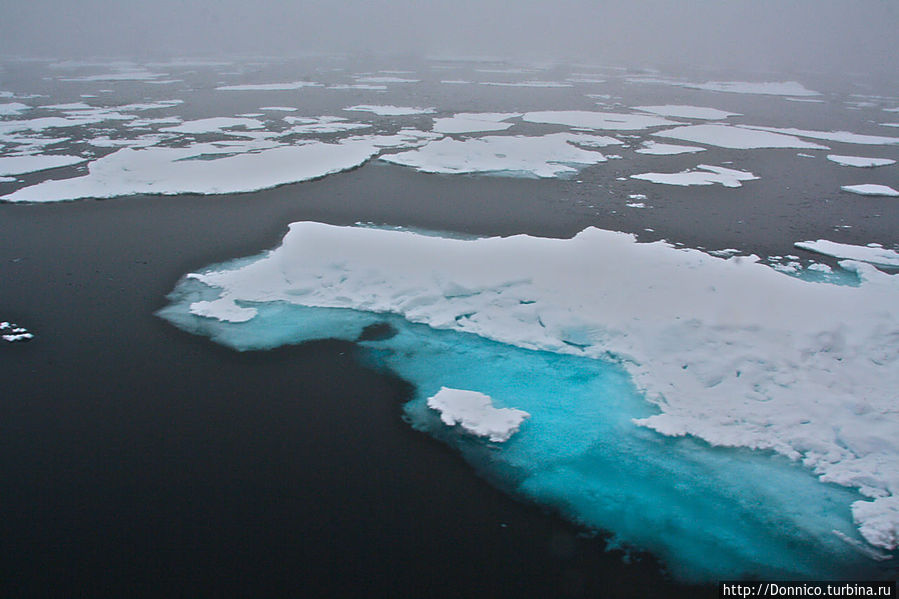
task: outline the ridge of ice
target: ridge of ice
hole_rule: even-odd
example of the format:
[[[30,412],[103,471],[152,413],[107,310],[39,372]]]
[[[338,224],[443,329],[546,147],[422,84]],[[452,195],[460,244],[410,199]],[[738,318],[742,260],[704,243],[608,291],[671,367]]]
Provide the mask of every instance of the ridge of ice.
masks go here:
[[[427,400],[427,406],[440,413],[441,421],[448,426],[460,425],[464,430],[476,436],[487,437],[493,442],[505,442],[518,431],[522,422],[531,415],[526,412],[513,408],[494,408],[491,396],[475,391],[441,387],[439,392]]]

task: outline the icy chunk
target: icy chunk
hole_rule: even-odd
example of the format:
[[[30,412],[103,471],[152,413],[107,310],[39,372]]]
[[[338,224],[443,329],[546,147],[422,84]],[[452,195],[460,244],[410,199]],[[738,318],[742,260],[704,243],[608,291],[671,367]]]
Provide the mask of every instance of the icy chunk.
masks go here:
[[[459,425],[468,432],[477,436],[487,437],[494,442],[505,442],[518,431],[523,421],[530,416],[527,412],[512,408],[495,408],[491,397],[480,392],[442,387],[438,393],[427,400],[428,407],[439,412],[442,421],[448,426]]]

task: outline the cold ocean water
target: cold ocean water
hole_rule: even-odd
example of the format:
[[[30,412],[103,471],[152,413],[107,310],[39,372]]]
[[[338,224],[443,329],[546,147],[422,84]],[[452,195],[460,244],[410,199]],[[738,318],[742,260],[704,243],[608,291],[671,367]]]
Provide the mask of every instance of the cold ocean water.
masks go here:
[[[896,561],[889,549],[890,511],[866,521],[851,505],[896,493],[895,410],[888,409],[897,312],[875,303],[896,295],[889,262],[898,244],[899,205],[894,198],[843,192],[842,186],[868,184],[899,188],[896,166],[848,167],[826,156],[897,159],[899,90],[813,74],[648,72],[595,65],[534,65],[452,60],[366,64],[333,56],[296,61],[173,62],[150,64],[5,61],[0,80],[0,188],[3,237],[0,318],[28,329],[33,341],[3,343],[4,594],[170,594],[449,595],[697,596],[722,578],[895,578]],[[417,244],[427,265],[431,236],[463,240],[512,235],[568,239],[588,227],[628,233],[655,246],[663,260],[689,247],[713,278],[727,255],[816,284],[858,286],[857,313],[877,305],[878,321],[827,315],[845,328],[847,360],[869,348],[882,382],[860,385],[865,369],[821,371],[851,383],[841,396],[809,397],[799,369],[780,368],[775,390],[756,404],[723,404],[714,428],[689,420],[695,403],[661,404],[631,378],[641,369],[653,385],[653,361],[604,352],[590,331],[619,324],[600,320],[527,350],[512,332],[495,328],[489,302],[475,305],[479,336],[464,331],[465,317],[432,329],[433,315],[413,313],[415,301],[440,307],[444,299],[404,294],[391,280],[407,273],[387,262],[376,281],[400,299],[391,316],[367,311],[358,296],[336,312],[283,299],[260,303],[252,287],[238,306],[259,311],[249,322],[231,322],[191,312],[191,303],[216,297],[216,289],[182,276],[246,267],[282,244],[290,222],[339,224],[322,248],[361,227],[427,233]],[[444,424],[426,402],[442,386],[480,391],[530,415],[508,441],[498,444]],[[684,171],[722,176],[708,185],[675,186],[646,179]],[[633,423],[666,411],[679,412],[686,436]],[[607,280],[640,296],[653,283],[636,267]],[[769,401],[780,401],[810,434],[793,438]],[[836,257],[795,247],[795,242],[838,242]],[[365,326],[386,322],[397,335],[360,341]],[[884,325],[887,333],[865,346],[852,328]],[[534,297],[538,319],[555,313],[546,295]],[[360,256],[349,254],[342,266],[351,282]],[[693,147],[680,155],[648,142]],[[798,82],[755,88],[744,82]],[[837,265],[860,254],[863,266]]]

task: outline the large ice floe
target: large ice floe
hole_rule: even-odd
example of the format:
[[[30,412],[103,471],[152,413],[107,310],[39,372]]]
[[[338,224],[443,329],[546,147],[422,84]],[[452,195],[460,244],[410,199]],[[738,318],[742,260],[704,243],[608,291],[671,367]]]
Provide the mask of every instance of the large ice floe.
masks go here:
[[[687,170],[676,173],[647,173],[631,175],[631,178],[649,181],[654,183],[685,186],[720,184],[725,187],[741,187],[742,181],[755,180],[760,178],[749,172],[730,169],[725,167],[700,164],[693,170]]]
[[[622,143],[614,138],[582,134],[559,133],[542,136],[491,136],[462,140],[446,138],[431,142],[420,148],[403,152],[381,156],[381,160],[400,165],[413,167],[423,172],[448,174],[479,173],[545,178],[576,174],[579,167],[605,162],[606,158],[599,152],[586,149],[577,146],[597,147]]]
[[[86,159],[78,156],[62,155],[14,155],[12,156],[0,156],[0,176],[23,174],[78,164],[86,161]]]
[[[663,242],[637,243],[633,235],[589,228],[569,240],[529,237],[459,239],[398,230],[346,227],[294,222],[278,249],[188,275],[179,283],[160,315],[178,326],[243,351],[327,337],[357,341],[375,360],[413,383],[416,391],[403,409],[410,424],[458,448],[482,472],[509,492],[554,507],[577,523],[611,533],[616,543],[656,552],[677,577],[702,581],[741,576],[836,578],[865,573],[899,543],[899,419],[895,408],[899,386],[899,280],[861,261],[842,261],[843,272],[855,285],[824,284],[782,274],[750,257],[720,258]],[[443,387],[489,395],[491,407],[525,411],[531,416],[501,444],[471,433],[478,425],[446,426],[442,416],[458,423],[460,412],[490,413],[484,400],[448,404],[435,400]],[[372,325],[389,329],[390,335],[364,335]]]
[[[574,128],[601,130],[639,130],[653,127],[680,124],[676,121],[672,121],[658,116],[605,112],[583,111],[536,111],[523,114],[522,119],[528,122],[563,125]]]
[[[317,178],[359,166],[378,154],[384,148],[408,148],[424,143],[428,134],[414,135],[401,133],[391,136],[363,136],[347,138],[335,143],[315,141],[279,146],[273,142],[252,140],[243,142],[196,144],[181,148],[151,147],[142,149],[124,148],[88,164],[88,175],[68,179],[47,181],[20,189],[0,199],[17,202],[41,202],[110,197],[140,194],[158,194],[171,195],[187,193],[214,194],[249,192]]]
[[[732,149],[785,148],[808,149],[828,149],[828,147],[802,140],[792,135],[764,130],[750,129],[737,126],[718,124],[702,124],[685,126],[659,131],[653,135]]]

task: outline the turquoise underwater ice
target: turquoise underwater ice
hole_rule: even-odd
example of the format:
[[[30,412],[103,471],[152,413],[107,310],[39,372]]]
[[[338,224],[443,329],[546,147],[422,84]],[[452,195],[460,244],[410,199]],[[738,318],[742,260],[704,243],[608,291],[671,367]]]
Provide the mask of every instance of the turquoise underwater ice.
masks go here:
[[[265,349],[328,337],[358,342],[371,366],[389,369],[414,385],[414,395],[403,407],[408,424],[458,449],[473,467],[494,484],[517,497],[549,507],[587,529],[609,536],[610,546],[649,551],[660,557],[675,578],[690,581],[710,581],[751,576],[783,579],[856,577],[876,564],[855,547],[864,545],[851,519],[849,504],[862,498],[855,490],[820,482],[811,472],[783,457],[767,452],[715,447],[689,437],[669,438],[631,422],[655,413],[620,366],[612,362],[517,348],[465,333],[435,329],[394,316],[344,309],[302,307],[282,302],[244,304],[257,309],[257,316],[244,323],[230,323],[189,313],[191,302],[218,297],[218,291],[195,280],[183,279],[169,297],[171,303],[158,314],[177,326],[238,350]],[[492,397],[495,406],[522,409],[532,414],[506,443],[493,443],[444,424],[425,402],[443,386],[484,392]]]

